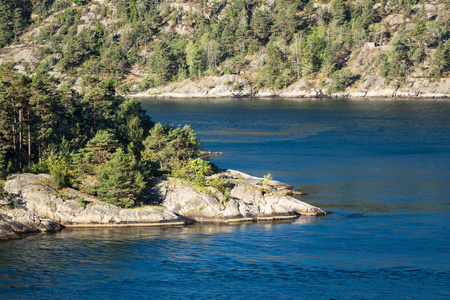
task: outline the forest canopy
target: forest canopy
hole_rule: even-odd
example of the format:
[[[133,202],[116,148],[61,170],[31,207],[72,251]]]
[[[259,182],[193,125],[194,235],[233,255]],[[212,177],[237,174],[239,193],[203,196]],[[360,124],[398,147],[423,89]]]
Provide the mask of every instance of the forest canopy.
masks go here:
[[[166,174],[171,174],[183,178],[185,172],[190,172],[189,165],[195,158],[200,165],[211,166],[209,163],[200,159],[202,153],[200,143],[189,126],[181,126],[154,124],[141,107],[140,103],[115,95],[111,80],[105,82],[94,76],[83,76],[84,92],[79,93],[64,86],[58,87],[58,80],[45,72],[38,72],[30,78],[16,71],[13,63],[0,64],[0,177],[15,172],[49,173],[52,177],[52,182],[57,189],[72,186],[108,202],[125,207],[145,202],[151,179]],[[201,174],[210,175],[211,168]]]
[[[448,76],[450,69],[450,45],[449,39],[450,17],[448,0],[436,0],[431,3],[444,9],[437,14],[428,10],[429,3],[415,0],[333,0],[329,1],[287,0],[282,1],[228,0],[213,1],[113,0],[99,2],[87,0],[24,0],[18,1],[0,0],[0,47],[17,41],[31,43],[39,49],[40,66],[30,66],[69,74],[74,77],[91,74],[113,78],[118,82],[117,88],[125,95],[136,84],[140,91],[169,82],[188,78],[195,80],[207,75],[239,74],[248,78],[255,86],[282,89],[302,78],[332,79],[337,84],[330,88],[337,91],[353,83],[362,74],[352,74],[348,69],[350,59],[364,49],[367,42],[377,45],[390,45],[390,50],[377,56],[372,64],[381,68],[380,74],[387,78],[404,78],[419,70],[423,76],[434,77]],[[142,78],[135,78],[136,70],[143,74]]]

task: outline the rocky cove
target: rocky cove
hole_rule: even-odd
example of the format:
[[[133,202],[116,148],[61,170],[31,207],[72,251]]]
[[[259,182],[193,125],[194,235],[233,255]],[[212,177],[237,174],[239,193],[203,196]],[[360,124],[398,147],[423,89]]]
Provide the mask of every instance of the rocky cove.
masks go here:
[[[0,240],[15,239],[30,233],[59,231],[65,227],[110,227],[133,226],[181,226],[195,222],[250,222],[297,218],[301,216],[320,216],[330,212],[310,205],[291,196],[296,193],[291,186],[272,180],[266,180],[237,171],[225,170],[211,176],[229,180],[233,187],[228,198],[214,187],[200,188],[187,181],[173,178],[156,178],[149,202],[153,205],[125,209],[103,202],[68,187],[58,191],[49,182],[49,174],[12,174],[3,186],[8,195],[0,202]]]

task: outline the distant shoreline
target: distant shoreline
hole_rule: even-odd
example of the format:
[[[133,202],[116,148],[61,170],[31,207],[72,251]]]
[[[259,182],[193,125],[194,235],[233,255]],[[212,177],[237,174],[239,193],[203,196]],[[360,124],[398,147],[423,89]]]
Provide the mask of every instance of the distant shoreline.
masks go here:
[[[163,86],[154,87],[147,90],[139,92],[135,91],[125,96],[132,99],[141,98],[184,99],[223,98],[274,98],[315,99],[337,98],[356,99],[450,99],[450,78],[442,78],[437,81],[432,81],[425,78],[408,78],[406,82],[401,85],[388,85],[384,84],[384,79],[380,76],[370,76],[357,87],[337,92],[329,92],[327,87],[317,85],[306,80],[300,80],[293,84],[281,90],[258,88],[254,87],[250,82],[241,76],[233,75],[223,75],[219,77],[215,76],[210,76],[202,78],[196,81],[192,81],[188,79],[182,81],[169,83]],[[234,87],[239,83],[239,88]]]
[[[188,96],[150,95],[145,96],[137,94],[132,95],[122,95],[125,97],[137,100],[144,99],[166,99],[170,100],[193,99],[201,100],[212,99],[282,99],[305,100],[334,99],[361,100],[405,100],[410,99],[431,101],[432,100],[443,100],[450,101],[450,95],[440,96],[429,96],[425,97],[419,96],[401,96],[389,97],[375,96],[359,97],[337,96],[306,97],[280,96],[218,96],[214,96],[196,97]]]

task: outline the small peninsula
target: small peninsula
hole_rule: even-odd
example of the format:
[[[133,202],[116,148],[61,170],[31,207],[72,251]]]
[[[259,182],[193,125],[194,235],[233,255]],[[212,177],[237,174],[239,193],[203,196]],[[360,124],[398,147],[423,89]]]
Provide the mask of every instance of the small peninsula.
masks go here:
[[[6,180],[0,183],[0,238],[5,239],[16,238],[27,233],[59,230],[64,227],[129,226],[181,225],[196,222],[229,222],[282,219],[327,214],[325,210],[309,205],[290,196],[293,192],[289,186],[272,180],[271,176],[258,178],[236,171],[220,169],[208,161],[206,156],[216,153],[203,151],[194,131],[188,126],[164,125],[152,122],[138,102],[116,95],[112,81],[105,82],[94,76],[83,76],[83,94],[58,84],[57,79],[45,72],[40,72],[31,77],[23,75],[14,69],[14,64],[2,64],[0,70],[0,176]]]

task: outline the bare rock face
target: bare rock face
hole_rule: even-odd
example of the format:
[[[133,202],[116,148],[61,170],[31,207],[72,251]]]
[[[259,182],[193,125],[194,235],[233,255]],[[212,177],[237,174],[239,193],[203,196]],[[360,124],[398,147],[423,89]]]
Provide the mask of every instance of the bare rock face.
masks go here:
[[[187,182],[176,179],[171,179],[167,180],[161,180],[157,186],[158,193],[163,200],[164,198],[162,205],[168,209],[178,214],[186,217],[195,219],[223,217],[225,207],[221,204],[216,196],[202,192],[191,186],[186,186]]]
[[[5,240],[16,239],[26,234],[42,232],[54,232],[59,231],[63,228],[61,225],[51,220],[44,219],[30,212],[26,211],[22,209],[14,209],[4,210],[4,208],[0,214],[0,240]]]
[[[24,225],[32,229],[33,231],[36,230],[39,232],[54,232],[62,230],[62,226],[54,221],[47,219],[42,218],[30,212],[23,209],[14,209],[9,211],[4,211],[4,213],[14,221]]]
[[[171,83],[165,86],[157,87],[149,89],[148,91],[133,95],[131,97],[154,97],[161,98],[159,97],[174,98],[201,98],[208,97],[212,98],[231,97],[247,97],[253,95],[253,91],[248,81],[247,80],[236,75],[223,75],[219,77],[213,76],[208,76],[199,80],[194,82],[188,79],[178,82]]]
[[[51,186],[44,181],[49,179],[49,175],[20,174],[7,181],[4,188],[8,193],[16,195],[22,199],[24,208],[29,212],[33,213],[43,218],[47,218],[65,225],[111,224],[147,223],[170,222],[183,222],[180,218],[172,212],[164,209],[151,207],[145,207],[137,209],[123,209],[113,205],[102,202],[72,189],[58,192]]]
[[[301,215],[310,216],[325,215],[326,211],[303,202],[288,195],[292,187],[283,183],[256,177],[238,171],[228,170],[211,176],[227,180],[231,183],[230,193],[226,196],[214,187],[200,187],[179,179],[159,179],[155,182],[154,197],[160,206],[146,206],[134,209],[123,209],[113,205],[99,201],[92,197],[70,188],[57,191],[49,183],[50,175],[18,174],[11,176],[4,186],[4,190],[9,193],[9,198],[0,202],[0,239],[9,239],[18,238],[27,233],[46,232],[52,232],[60,230],[65,226],[124,226],[181,225],[191,221],[248,221],[287,218],[294,218]]]
[[[296,217],[300,215],[309,216],[315,216],[327,214],[327,211],[321,209],[308,204],[292,197],[288,196],[286,191],[293,188],[278,181],[269,180],[269,181],[240,172],[231,170],[226,171],[213,175],[213,177],[219,178],[230,181],[233,186],[230,191],[230,195],[228,199],[218,190],[209,188],[202,190],[184,181],[178,179],[170,178],[166,180],[159,180],[156,185],[155,192],[162,201],[162,205],[168,209],[173,211],[177,214],[199,221],[214,221],[240,219],[252,219],[257,220],[261,218],[282,217]]]
[[[37,230],[29,227],[16,221],[15,221],[10,217],[4,214],[0,214],[0,240],[3,240],[16,239],[20,238],[20,235],[25,234],[38,232]]]

